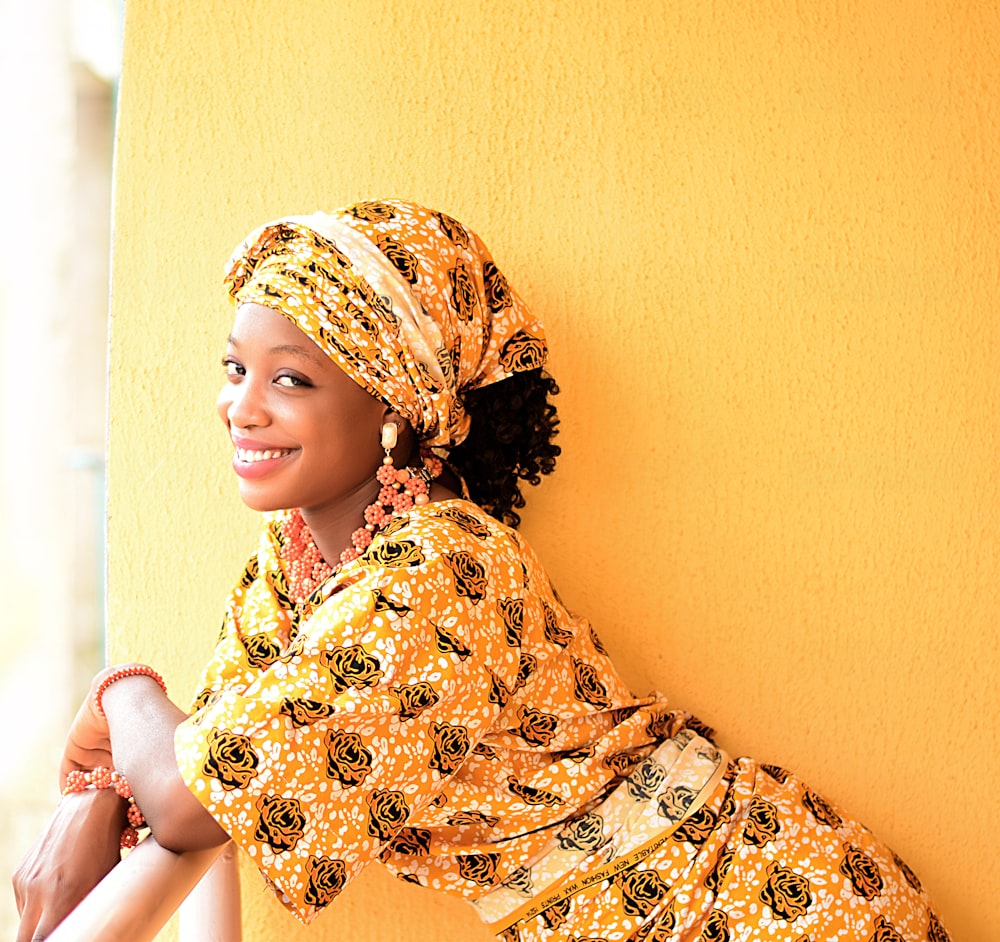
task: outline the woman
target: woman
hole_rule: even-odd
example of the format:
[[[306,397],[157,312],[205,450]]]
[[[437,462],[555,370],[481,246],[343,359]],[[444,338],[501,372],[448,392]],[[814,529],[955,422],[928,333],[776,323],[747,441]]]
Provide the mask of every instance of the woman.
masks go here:
[[[697,722],[656,695],[638,699],[626,689],[589,624],[566,610],[534,555],[517,532],[520,484],[554,468],[556,420],[542,328],[506,282],[477,236],[449,217],[409,203],[387,201],[271,223],[249,235],[232,260],[226,281],[237,306],[218,409],[232,441],[241,497],[266,517],[260,545],[230,597],[221,637],[190,716],[169,702],[158,674],[143,665],[125,665],[99,674],[71,730],[61,774],[70,792],[16,880],[24,939],[41,938],[117,859],[118,832],[142,813],[160,844],[181,852],[233,840],[252,858],[282,902],[304,922],[323,911],[362,868],[377,859],[402,879],[466,898],[502,939],[787,939],[942,940],[948,937],[909,868],[864,829],[782,769],[726,756]],[[71,833],[88,851],[65,862],[65,836]],[[71,874],[71,890],[50,888],[57,864]]]

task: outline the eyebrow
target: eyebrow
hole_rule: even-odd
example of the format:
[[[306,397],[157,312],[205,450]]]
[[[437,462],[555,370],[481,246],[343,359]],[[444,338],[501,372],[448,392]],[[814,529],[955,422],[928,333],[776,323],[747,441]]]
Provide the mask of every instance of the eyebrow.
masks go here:
[[[315,350],[301,346],[292,344],[276,345],[270,349],[268,353],[275,354],[287,354],[295,356],[299,358],[310,360],[314,362],[321,361],[322,357]],[[227,340],[230,345],[236,347],[241,346],[234,336],[230,334]]]

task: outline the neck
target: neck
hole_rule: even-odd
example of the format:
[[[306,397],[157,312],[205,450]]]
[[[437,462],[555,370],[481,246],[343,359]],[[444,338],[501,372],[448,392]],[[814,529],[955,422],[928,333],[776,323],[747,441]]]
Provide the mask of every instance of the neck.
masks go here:
[[[379,484],[373,480],[333,504],[311,509],[302,508],[301,513],[324,560],[335,570],[340,564],[341,553],[352,546],[351,537],[355,530],[365,526],[364,510],[378,495]]]

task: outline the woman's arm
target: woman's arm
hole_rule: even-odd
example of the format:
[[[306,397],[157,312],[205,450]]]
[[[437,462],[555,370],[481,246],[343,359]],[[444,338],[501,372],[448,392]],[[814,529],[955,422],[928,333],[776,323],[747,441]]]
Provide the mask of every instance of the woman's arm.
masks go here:
[[[169,700],[155,680],[147,676],[140,675],[119,679],[105,690],[102,700],[115,768],[126,776],[136,801],[158,843],[176,854],[223,844],[229,837],[187,788],[179,772],[174,753],[174,734],[177,726],[188,717]],[[99,723],[100,716],[90,703],[92,722]]]
[[[173,732],[186,715],[169,700],[157,682],[145,675],[124,677],[109,685],[102,695],[103,716],[98,710],[93,696],[113,668],[97,675],[71,726],[60,771],[60,785],[65,785],[67,774],[75,769],[88,771],[100,765],[116,768],[129,782],[137,804],[160,845],[176,854],[221,845],[229,838],[186,787],[174,759]],[[16,942],[44,939],[120,860],[119,838],[126,825],[126,802],[111,789],[89,789],[64,796],[46,829],[14,874],[13,881],[21,921]]]

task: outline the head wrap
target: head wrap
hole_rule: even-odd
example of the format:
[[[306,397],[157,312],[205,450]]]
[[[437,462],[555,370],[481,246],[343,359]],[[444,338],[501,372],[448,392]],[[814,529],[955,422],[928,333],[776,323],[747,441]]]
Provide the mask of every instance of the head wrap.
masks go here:
[[[338,211],[279,219],[254,230],[236,250],[227,268],[226,283],[235,303],[257,303],[278,311],[296,325],[360,385],[408,420],[424,446],[448,448],[465,440],[470,424],[462,402],[462,394],[544,364],[547,354],[542,326],[510,287],[478,237],[449,216],[405,201],[362,202]]]

